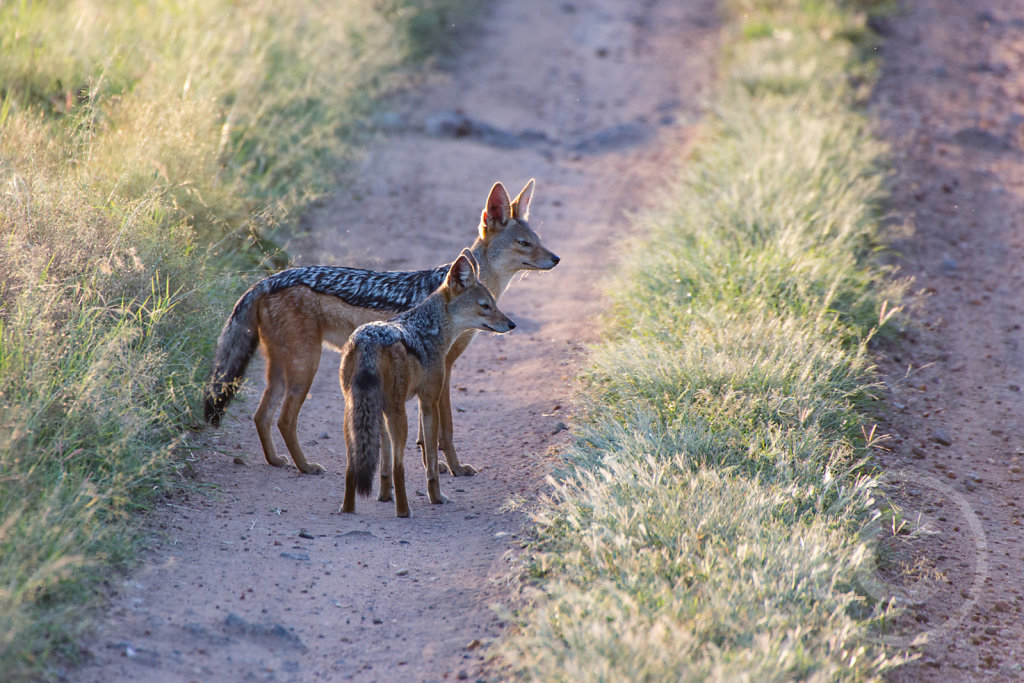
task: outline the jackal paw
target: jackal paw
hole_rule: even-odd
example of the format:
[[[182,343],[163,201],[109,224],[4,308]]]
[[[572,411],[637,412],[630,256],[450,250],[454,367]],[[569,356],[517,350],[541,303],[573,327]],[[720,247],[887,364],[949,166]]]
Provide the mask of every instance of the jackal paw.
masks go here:
[[[444,504],[451,503],[451,499],[450,499],[444,494],[438,491],[436,494],[431,494],[428,490],[428,499],[431,504]]]
[[[450,471],[453,476],[472,476],[477,473],[477,469],[471,465],[467,464],[463,464],[454,469],[450,469],[445,465],[439,465],[439,469],[443,467],[442,471]]]
[[[393,499],[392,492],[389,488],[388,490],[381,490],[378,495],[377,500],[380,502],[391,502]]]
[[[313,462],[314,463],[307,463],[307,466],[305,468],[301,467],[299,468],[301,472],[305,474],[320,475],[326,473],[327,470],[321,465],[317,463]]]

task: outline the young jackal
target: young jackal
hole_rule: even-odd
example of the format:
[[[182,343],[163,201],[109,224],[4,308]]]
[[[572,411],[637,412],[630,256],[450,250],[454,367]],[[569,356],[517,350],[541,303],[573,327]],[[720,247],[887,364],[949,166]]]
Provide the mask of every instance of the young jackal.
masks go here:
[[[323,344],[339,350],[356,327],[364,323],[388,319],[420,303],[443,283],[451,263],[425,271],[379,272],[343,267],[313,266],[288,269],[259,281],[238,300],[219,337],[212,374],[205,392],[205,418],[216,426],[239,385],[253,352],[260,345],[266,356],[266,388],[253,418],[268,464],[283,467],[288,462],[277,454],[271,428],[278,405],[282,405],[277,425],[296,466],[304,473],[317,474],[325,471],[320,464],[307,462],[297,438],[298,414],[318,369]],[[534,185],[532,178],[513,201],[500,182],[495,184],[488,195],[479,228],[479,236],[470,248],[479,266],[479,280],[498,298],[518,271],[552,269],[560,258],[546,248],[527,222]],[[476,469],[460,462],[454,447],[449,382],[452,366],[476,334],[472,330],[458,337],[444,362],[447,370],[441,397],[440,445],[452,475],[473,475]]]
[[[405,487],[404,454],[408,431],[405,404],[414,395],[418,397],[428,495],[431,504],[445,502],[440,490],[437,451],[441,398],[446,388],[446,357],[459,336],[470,330],[482,330],[501,333],[514,329],[515,323],[499,310],[494,297],[478,278],[477,264],[467,248],[453,263],[440,287],[416,307],[386,322],[371,322],[358,327],[343,348],[340,380],[345,399],[345,417],[344,428],[348,459],[342,512],[355,512],[355,494],[370,495],[380,453],[381,480],[379,501],[391,501],[392,483],[397,517],[408,517],[410,513]],[[382,439],[382,415],[387,426],[386,438]]]

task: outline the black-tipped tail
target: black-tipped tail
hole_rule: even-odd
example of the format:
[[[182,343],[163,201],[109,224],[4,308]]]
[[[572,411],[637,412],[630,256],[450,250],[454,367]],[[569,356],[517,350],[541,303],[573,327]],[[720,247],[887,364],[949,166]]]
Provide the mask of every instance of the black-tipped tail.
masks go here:
[[[383,392],[377,366],[377,356],[379,348],[363,348],[359,346],[349,346],[343,361],[346,365],[354,362],[354,371],[351,376],[351,382],[344,387],[346,403],[345,414],[349,469],[353,477],[356,493],[363,496],[370,496],[378,465],[383,413]]]
[[[220,420],[228,404],[237,392],[249,362],[259,343],[259,335],[254,318],[256,294],[251,289],[236,304],[219,337],[211,376],[204,392],[204,414],[206,421],[215,426],[219,425]]]

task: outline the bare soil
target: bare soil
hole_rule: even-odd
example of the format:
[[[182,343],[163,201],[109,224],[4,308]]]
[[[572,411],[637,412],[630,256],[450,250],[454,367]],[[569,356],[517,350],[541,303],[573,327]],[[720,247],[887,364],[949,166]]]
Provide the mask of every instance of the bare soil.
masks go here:
[[[1016,0],[967,3],[956,0],[916,0],[879,26],[884,36],[884,72],[872,107],[895,153],[894,222],[906,232],[898,244],[903,272],[914,277],[924,296],[915,326],[884,351],[891,452],[882,459],[907,515],[907,529],[920,531],[888,543],[887,565],[881,575],[901,597],[905,612],[881,637],[896,645],[914,645],[921,658],[891,674],[893,681],[1024,681],[1024,391],[1024,23],[1024,4]]]
[[[489,677],[488,648],[505,626],[491,605],[511,603],[507,559],[518,550],[527,516],[523,505],[541,494],[553,451],[565,442],[572,420],[571,381],[580,348],[596,338],[600,279],[615,269],[615,257],[629,229],[625,213],[643,208],[677,159],[698,119],[717,51],[717,14],[713,0],[596,0],[587,2],[495,1],[471,32],[456,33],[466,44],[454,60],[377,120],[384,132],[370,148],[359,172],[336,196],[310,212],[290,249],[302,264],[321,263],[390,269],[423,268],[452,260],[473,238],[490,184],[500,179],[514,195],[533,176],[537,181],[530,222],[563,261],[551,272],[514,283],[500,304],[519,324],[509,336],[478,338],[455,367],[453,401],[460,458],[481,470],[474,478],[441,478],[450,504],[431,506],[422,494],[411,496],[412,518],[396,519],[393,504],[359,498],[355,515],[339,515],[345,460],[337,353],[327,352],[300,418],[299,436],[308,457],[328,467],[327,475],[311,476],[266,465],[250,417],[264,384],[259,363],[250,371],[250,384],[219,430],[207,430],[190,441],[197,479],[209,492],[166,501],[150,518],[150,550],[130,577],[111,578],[111,603],[87,648],[88,664],[66,675],[74,681],[433,680]],[[426,489],[417,450],[409,443],[409,491]]]

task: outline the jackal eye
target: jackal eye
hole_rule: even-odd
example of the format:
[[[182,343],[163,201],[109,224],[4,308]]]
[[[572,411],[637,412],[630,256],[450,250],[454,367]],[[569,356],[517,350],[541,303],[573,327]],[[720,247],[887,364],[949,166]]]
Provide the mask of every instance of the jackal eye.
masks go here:
[[[484,310],[490,310],[490,305],[485,301],[480,301],[479,303],[480,307]]]
[[[521,246],[525,247],[529,247],[530,246],[530,242],[526,240],[522,239],[517,239],[517,243]]]

